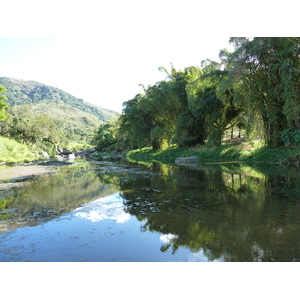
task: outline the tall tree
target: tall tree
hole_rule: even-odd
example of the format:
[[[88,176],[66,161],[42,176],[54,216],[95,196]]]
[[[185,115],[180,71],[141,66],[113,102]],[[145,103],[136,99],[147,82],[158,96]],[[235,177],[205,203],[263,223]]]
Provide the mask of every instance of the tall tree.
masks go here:
[[[148,146],[150,145],[150,132],[153,127],[153,121],[151,116],[151,112],[149,112],[140,108],[140,102],[145,96],[141,94],[137,94],[134,98],[123,103],[124,107],[122,114],[119,120],[120,126],[117,135],[119,140],[122,145],[122,148],[131,148],[133,149]]]
[[[225,130],[229,129],[235,125],[239,120],[239,116],[242,110],[241,106],[235,99],[234,87],[228,77],[228,71],[223,69],[222,68],[221,64],[210,60],[202,61],[201,68],[202,73],[198,78],[187,85],[187,89],[189,97],[188,107],[193,116],[202,124],[202,134],[203,138],[208,138],[208,142],[214,146],[220,146],[222,139]]]
[[[235,45],[236,49],[230,59],[234,66],[232,70],[239,81],[243,82],[245,91],[247,94],[246,98],[248,103],[247,106],[254,112],[258,113],[263,122],[264,136],[267,145],[271,147],[276,147],[282,145],[281,133],[287,128],[295,130],[300,128],[300,105],[299,101],[300,87],[300,77],[299,70],[300,62],[299,58],[300,50],[300,38],[273,37],[267,38],[231,38],[231,42]]]

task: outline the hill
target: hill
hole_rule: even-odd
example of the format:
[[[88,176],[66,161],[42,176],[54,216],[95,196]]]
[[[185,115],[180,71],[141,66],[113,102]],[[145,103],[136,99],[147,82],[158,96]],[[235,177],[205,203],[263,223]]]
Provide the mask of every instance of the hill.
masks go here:
[[[28,105],[45,103],[55,105],[64,104],[80,110],[86,113],[91,114],[97,117],[100,121],[105,122],[111,120],[115,117],[119,116],[119,113],[96,106],[88,103],[71,95],[66,92],[55,87],[50,86],[34,81],[28,81],[20,80],[12,78],[4,77],[0,77],[0,84],[6,88],[6,97],[7,95],[9,105],[12,107],[19,105]]]
[[[6,88],[6,94],[8,105],[8,114],[5,120],[0,123],[0,135],[16,141],[20,143],[28,145],[29,149],[36,153],[41,150],[54,154],[57,146],[70,150],[81,149],[91,146],[94,134],[100,125],[114,119],[119,116],[119,113],[95,106],[73,96],[57,88],[33,81],[25,81],[4,77],[0,77],[0,85]]]
[[[39,103],[41,104],[22,105],[18,105],[10,108],[9,111],[14,120],[18,119],[20,124],[20,120],[25,120],[28,128],[28,120],[37,120],[39,116],[45,115],[55,122],[57,134],[61,136],[66,136],[68,140],[74,141],[89,142],[91,139],[94,133],[103,122],[93,115],[82,111],[69,105],[63,104],[55,104]],[[8,125],[9,124],[10,117],[7,121]],[[15,126],[13,123],[11,126]]]

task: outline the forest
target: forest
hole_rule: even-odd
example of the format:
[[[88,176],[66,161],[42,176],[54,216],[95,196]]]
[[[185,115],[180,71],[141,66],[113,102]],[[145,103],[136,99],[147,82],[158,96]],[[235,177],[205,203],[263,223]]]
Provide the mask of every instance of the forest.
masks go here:
[[[166,79],[149,86],[142,86],[143,92],[125,102],[122,114],[117,121],[104,124],[100,126],[96,135],[97,148],[101,150],[134,149],[145,147],[151,147],[155,150],[163,150],[174,144],[180,147],[192,147],[196,145],[209,145],[216,148],[221,145],[225,132],[243,132],[247,140],[260,139],[265,147],[269,148],[298,146],[300,139],[300,100],[299,96],[300,88],[300,38],[294,37],[257,37],[253,38],[240,37],[229,39],[234,48],[232,53],[223,48],[219,53],[220,63],[207,59],[202,61],[200,66],[190,66],[178,71],[171,63],[171,70],[160,66],[159,71],[166,73]]]

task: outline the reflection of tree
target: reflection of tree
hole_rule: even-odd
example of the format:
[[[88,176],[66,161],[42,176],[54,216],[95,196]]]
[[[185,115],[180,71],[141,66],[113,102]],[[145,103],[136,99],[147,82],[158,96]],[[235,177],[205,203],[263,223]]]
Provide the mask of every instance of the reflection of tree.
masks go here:
[[[187,247],[193,252],[197,252],[202,249],[210,260],[221,258],[227,261],[255,261],[264,260],[290,261],[296,257],[300,257],[299,225],[300,217],[300,204],[296,196],[299,189],[298,179],[294,177],[286,180],[279,176],[266,175],[261,171],[253,175],[254,168],[250,176],[244,175],[252,171],[248,168],[232,172],[230,166],[226,166],[226,172],[222,172],[218,166],[209,166],[195,169],[189,168],[167,167],[156,164],[151,168],[154,172],[144,176],[120,179],[120,184],[127,211],[136,216],[140,220],[145,221],[144,230],[156,231],[165,234],[171,234],[176,237],[168,244],[162,247],[161,251],[167,251],[172,244],[172,251],[176,252],[179,247]]]
[[[170,251],[174,253],[181,247],[186,247],[192,252],[203,251],[209,260],[222,259],[226,261],[290,261],[300,258],[300,202],[299,198],[300,184],[298,172],[288,172],[283,168],[273,166],[272,171],[258,167],[231,165],[207,165],[196,168],[187,168],[171,167],[159,164],[143,165],[124,163],[101,163],[64,168],[59,174],[46,176],[30,185],[15,190],[0,199],[0,225],[9,224],[3,228],[12,228],[39,224],[74,209],[83,204],[115,192],[120,189],[127,212],[145,222],[142,229],[161,233],[164,244],[160,251]]]
[[[117,191],[116,185],[103,183],[98,177],[99,171],[92,169],[90,165],[86,164],[82,164],[69,167],[63,167],[56,175],[48,175],[37,177],[37,179],[29,185],[16,189],[5,197],[5,210],[6,228],[13,228],[21,226],[35,225],[52,219],[70,211],[85,203],[113,193]],[[7,214],[11,209],[12,215]]]

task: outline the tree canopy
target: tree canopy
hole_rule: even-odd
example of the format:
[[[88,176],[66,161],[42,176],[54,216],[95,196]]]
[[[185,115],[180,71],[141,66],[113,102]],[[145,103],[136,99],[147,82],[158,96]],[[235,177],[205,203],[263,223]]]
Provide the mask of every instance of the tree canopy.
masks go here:
[[[227,130],[235,128],[244,128],[248,138],[261,138],[267,147],[296,146],[300,141],[300,38],[290,37],[257,37],[253,38],[231,38],[230,43],[235,47],[232,53],[223,48],[220,52],[220,63],[208,59],[201,62],[200,66],[191,66],[181,70],[176,70],[172,63],[170,71],[161,66],[159,70],[166,73],[166,79],[150,86],[143,86],[144,92],[125,102],[123,112],[119,120],[116,138],[124,148],[137,148],[147,146],[152,146],[154,150],[164,149],[172,143],[176,143],[180,146],[193,146],[199,144],[209,144],[213,146],[219,146]]]

